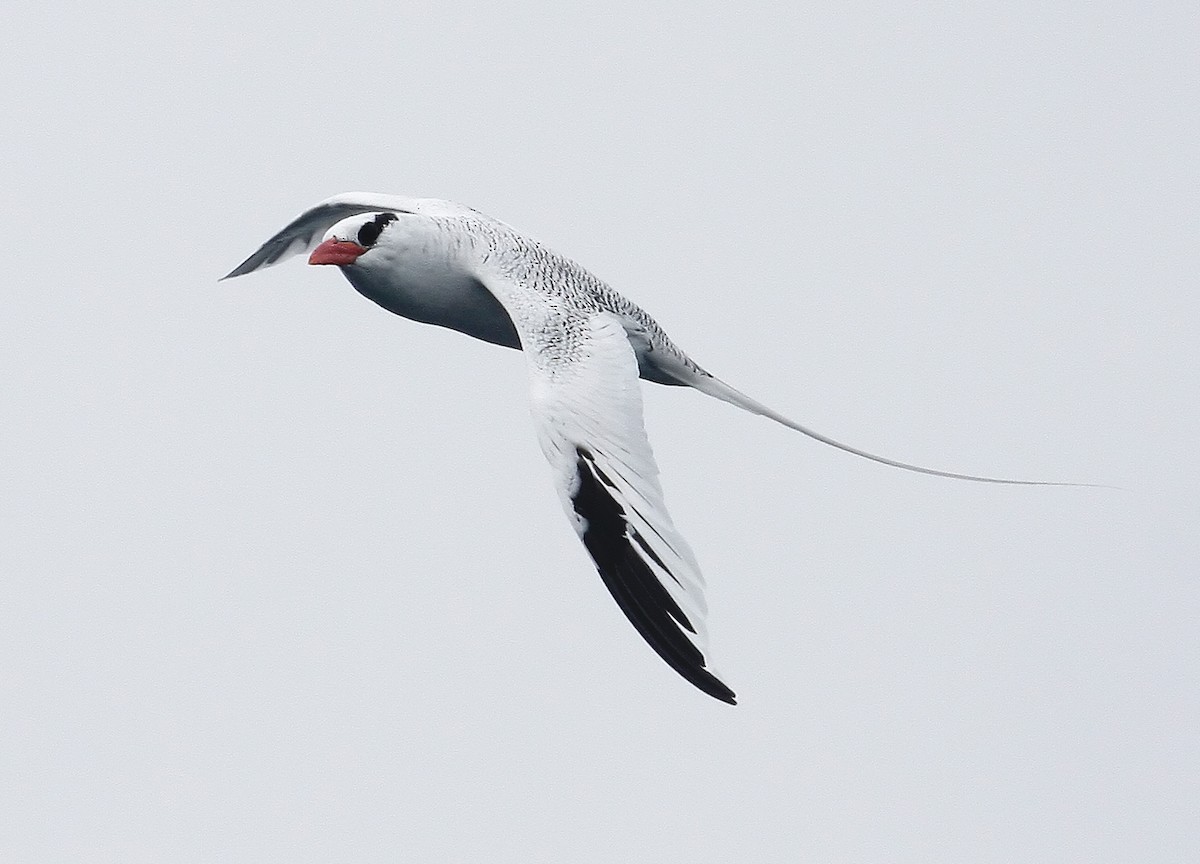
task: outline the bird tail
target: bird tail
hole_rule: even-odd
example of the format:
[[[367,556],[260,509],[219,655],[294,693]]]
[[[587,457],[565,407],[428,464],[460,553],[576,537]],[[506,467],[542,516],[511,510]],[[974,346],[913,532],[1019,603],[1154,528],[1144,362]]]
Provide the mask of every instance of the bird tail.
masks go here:
[[[940,470],[904,462],[871,453],[832,438],[787,418],[703,370],[696,369],[681,382],[709,395],[753,413],[766,417],[822,443],[862,458],[900,469],[934,476],[978,482],[1013,485],[1034,486],[1056,486],[1097,487],[1101,484],[995,478]]]

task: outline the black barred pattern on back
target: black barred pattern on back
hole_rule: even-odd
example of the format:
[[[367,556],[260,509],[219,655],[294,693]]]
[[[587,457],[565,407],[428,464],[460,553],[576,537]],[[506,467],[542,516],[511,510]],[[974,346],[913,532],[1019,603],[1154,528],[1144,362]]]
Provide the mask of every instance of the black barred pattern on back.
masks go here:
[[[704,655],[687,637],[681,628],[695,632],[691,623],[645,561],[631,545],[635,541],[657,563],[662,563],[625,519],[625,511],[613,495],[614,484],[596,464],[593,455],[584,448],[577,448],[578,489],[572,499],[574,510],[586,523],[582,539],[607,587],[623,612],[647,642],[672,668],[705,693],[730,704],[736,704],[734,693],[704,668]]]

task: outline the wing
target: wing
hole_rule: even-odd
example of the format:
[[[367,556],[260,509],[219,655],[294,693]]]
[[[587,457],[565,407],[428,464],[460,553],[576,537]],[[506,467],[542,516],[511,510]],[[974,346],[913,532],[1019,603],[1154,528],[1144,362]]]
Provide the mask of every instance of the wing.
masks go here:
[[[703,580],[693,553],[673,525],[665,507],[653,455],[644,429],[637,361],[618,317],[603,311],[559,331],[561,338],[525,348],[531,376],[532,410],[542,450],[549,461],[564,509],[621,610],[652,648],[689,682],[713,697],[735,705],[735,695],[708,667]]]
[[[322,201],[298,216],[264,243],[241,264],[222,279],[227,279],[243,275],[313,249],[327,230],[341,220],[357,214],[385,210],[407,212],[413,204],[411,199],[383,194],[354,192],[341,194]]]

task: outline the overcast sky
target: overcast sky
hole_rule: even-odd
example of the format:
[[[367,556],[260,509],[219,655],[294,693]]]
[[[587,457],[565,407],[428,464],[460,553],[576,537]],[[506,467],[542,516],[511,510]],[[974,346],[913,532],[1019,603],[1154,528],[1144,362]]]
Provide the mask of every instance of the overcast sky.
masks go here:
[[[1200,13],[1194,3],[956,4],[590,4],[292,3],[29,3],[7,19],[0,64],[7,110],[0,173],[7,301],[0,338],[0,856],[9,862],[1126,862],[1200,861],[1200,399],[1200,52]],[[998,487],[917,476],[856,459],[696,393],[646,385],[647,420],[670,508],[708,577],[712,653],[742,703],[733,709],[692,689],[654,655],[617,610],[563,516],[528,418],[525,370],[518,354],[394,317],[357,295],[337,272],[296,261],[234,281],[216,281],[295,214],[328,195],[352,189],[452,198],[507,221],[579,261],[647,309],[700,364],[798,421],[877,453],[955,471],[1111,483],[1124,491]]]

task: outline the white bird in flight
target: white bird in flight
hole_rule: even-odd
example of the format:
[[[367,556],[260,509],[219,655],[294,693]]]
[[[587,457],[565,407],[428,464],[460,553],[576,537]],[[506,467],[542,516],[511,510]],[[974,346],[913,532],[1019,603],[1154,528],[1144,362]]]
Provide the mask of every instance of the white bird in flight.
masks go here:
[[[487,342],[522,350],[527,361],[535,426],[564,510],[621,610],[651,647],[686,680],[714,698],[735,705],[735,693],[714,674],[708,654],[702,577],[695,556],[668,516],[645,426],[638,377],[660,384],[687,386],[773,420],[828,445],[877,462],[915,472],[981,482],[1026,485],[1086,485],[982,477],[931,469],[875,455],[832,439],[784,417],[711,375],[686,355],[646,313],[581,266],[501,222],[465,206],[442,200],[347,192],[322,201],[292,220],[226,277],[241,276],[311,249],[310,265],[336,264],[358,292],[391,312],[416,321],[450,328]]]

